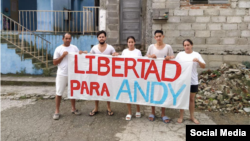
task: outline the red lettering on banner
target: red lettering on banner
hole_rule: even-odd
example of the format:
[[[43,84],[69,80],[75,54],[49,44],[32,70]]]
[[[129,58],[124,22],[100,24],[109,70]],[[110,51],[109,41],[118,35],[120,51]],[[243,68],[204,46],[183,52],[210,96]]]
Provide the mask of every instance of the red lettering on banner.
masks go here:
[[[162,76],[161,80],[163,81],[167,81],[172,82],[179,78],[180,75],[182,70],[181,66],[178,62],[174,61],[165,61],[164,59],[162,69]],[[165,70],[166,64],[172,64],[176,65],[176,73],[174,78],[165,78]]]
[[[98,57],[98,75],[104,76],[108,74],[110,72],[110,68],[108,64],[110,63],[110,62],[109,58],[105,57]],[[107,71],[105,72],[101,72],[101,67],[106,67],[107,69]],[[105,64],[101,64],[102,59],[104,62],[105,60]]]
[[[77,80],[72,80],[70,81],[71,93],[71,97],[73,97],[73,91],[75,90],[79,90],[80,88],[80,82]],[[77,84],[75,88],[74,85],[74,84]]]
[[[105,91],[107,95],[109,98],[110,96],[110,94],[107,86],[106,83],[104,83],[102,88],[101,95],[102,97]]]
[[[137,59],[137,60],[133,58],[115,58],[117,57],[112,58],[112,64],[110,64],[110,58],[108,57],[97,57],[97,66],[97,71],[93,71],[93,61],[96,57],[97,56],[86,56],[84,57],[89,59],[89,70],[85,72],[86,71],[80,70],[78,68],[78,55],[75,55],[75,59],[74,64],[75,62],[75,68],[74,72],[77,74],[96,74],[101,76],[105,76],[111,73],[112,77],[128,77],[128,70],[132,70],[135,75],[137,78],[141,78],[147,80],[148,76],[151,74],[155,74],[156,77],[158,82],[165,81],[172,82],[179,78],[181,74],[182,68],[180,64],[178,62],[174,61],[166,61],[164,60],[162,64],[162,70],[161,74],[159,74],[155,61],[156,60],[144,59]],[[94,90],[96,91],[98,95],[100,94],[98,90],[100,86],[97,82],[91,82],[91,85],[89,90],[86,81],[83,81],[81,86],[80,84],[81,92],[82,95],[86,89],[86,93],[92,95]],[[166,65],[168,64],[172,64],[176,66],[176,72],[174,78],[169,78],[165,75]],[[141,73],[139,77],[139,71],[135,67],[139,64],[136,62],[140,62],[142,64],[141,67]],[[101,94],[107,91],[108,92],[106,84],[103,86],[106,88],[102,88],[102,90]],[[117,69],[122,69],[120,68],[124,67],[124,73],[119,73],[118,74]],[[78,85],[75,89],[75,87],[72,89],[76,90],[78,87],[79,82],[73,81],[71,82]],[[120,61],[122,61],[121,65],[125,65],[123,66],[115,64]],[[150,63],[148,68],[146,70],[146,63]],[[131,65],[128,63],[131,62]],[[102,68],[106,68],[106,70],[104,69]],[[72,93],[73,95],[73,90]],[[72,86],[73,87],[73,83]]]
[[[100,86],[98,82],[90,82],[90,93],[91,97],[93,94],[93,90],[95,90],[97,94],[97,96],[101,95],[99,94],[99,90],[98,90]]]
[[[87,82],[86,81],[82,81],[81,90],[80,94],[81,93],[82,95],[85,89],[86,89],[86,93],[89,94],[89,90],[87,84]]]
[[[125,73],[125,77],[127,77],[128,73],[128,70],[131,69],[132,69],[137,78],[139,78],[139,76],[135,68],[136,64],[136,60],[132,58],[125,58],[125,65],[124,69]],[[133,62],[133,65],[132,66],[128,66],[128,62],[131,61]]]
[[[78,68],[78,57],[79,56],[75,55],[75,73],[78,73],[85,74],[85,71],[79,71]]]
[[[112,58],[112,77],[123,77],[123,74],[118,74],[114,71],[117,69],[120,69],[122,67],[120,66],[115,65],[115,62],[118,61],[124,61],[124,58]]]
[[[157,67],[154,60],[152,60],[149,66],[144,79],[146,80],[147,79],[149,74],[151,73],[155,74],[158,81],[159,82],[161,82]],[[153,68],[155,70],[150,70]]]
[[[86,56],[84,57],[89,58],[89,71],[85,72],[88,74],[97,74],[97,71],[93,71],[92,68],[92,60],[96,57],[94,56]]]
[[[141,62],[142,62],[141,73],[141,78],[144,78],[145,68],[145,64],[150,62],[150,60],[143,59],[139,59],[136,61]]]

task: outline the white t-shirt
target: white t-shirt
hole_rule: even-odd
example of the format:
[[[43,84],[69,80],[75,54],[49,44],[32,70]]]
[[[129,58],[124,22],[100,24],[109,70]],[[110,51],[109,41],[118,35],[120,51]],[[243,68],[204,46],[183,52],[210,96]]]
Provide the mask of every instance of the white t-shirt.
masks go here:
[[[107,44],[107,48],[102,52],[101,53],[98,47],[100,45],[97,45],[93,46],[90,52],[92,54],[99,54],[108,55],[112,55],[115,51],[114,47],[110,45]]]
[[[194,58],[196,58],[201,62],[205,64],[205,62],[199,53],[194,51],[192,53],[188,54],[184,51],[180,52],[179,52],[176,57],[175,59],[181,61],[193,61]],[[199,65],[199,63],[197,62],[193,62],[193,65],[191,77],[191,85],[198,85],[198,75],[197,68]]]
[[[122,56],[129,57],[133,57],[142,56],[141,51],[137,49],[135,49],[131,51],[128,49],[124,49],[122,53]]]
[[[153,44],[151,44],[148,48],[147,54],[145,55],[151,55],[155,54],[157,58],[166,58],[163,56],[174,56],[174,54],[171,46],[167,44],[166,44],[164,48],[160,49],[160,50],[156,48],[157,47]]]
[[[72,52],[74,53],[78,53],[79,51],[79,49],[74,45],[70,44],[70,46],[66,47],[62,45],[58,46],[55,50],[54,54],[53,59],[56,59],[62,56],[64,51],[67,51],[68,53]],[[63,59],[58,65],[57,75],[68,76],[68,55],[66,55]]]

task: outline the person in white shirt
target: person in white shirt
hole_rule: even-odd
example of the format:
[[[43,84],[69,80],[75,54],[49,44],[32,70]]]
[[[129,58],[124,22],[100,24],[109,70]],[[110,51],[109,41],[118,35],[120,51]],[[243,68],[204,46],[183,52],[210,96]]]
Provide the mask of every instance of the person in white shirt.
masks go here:
[[[99,44],[96,45],[92,47],[91,51],[89,52],[92,54],[98,54],[109,55],[116,56],[119,54],[115,51],[114,47],[106,43],[106,32],[104,31],[99,31],[97,34],[97,39],[98,37]],[[95,107],[89,114],[89,116],[93,116],[97,114],[98,113],[99,113],[98,109],[99,101],[95,101]],[[111,109],[110,102],[107,102],[107,114],[110,116],[114,115],[114,113]]]
[[[141,51],[135,48],[135,38],[133,36],[129,36],[127,39],[127,42],[128,48],[123,50],[122,55],[122,56],[129,57],[140,57],[142,56]],[[129,111],[128,114],[127,114],[125,119],[127,120],[131,120],[132,116],[131,104],[127,104],[128,110]],[[140,106],[138,105],[136,105],[137,108],[135,116],[138,118],[142,117],[141,116],[140,110]]]
[[[179,52],[176,57],[175,59],[177,60],[184,61],[193,61],[193,65],[191,77],[190,95],[190,102],[189,106],[190,114],[190,120],[194,122],[195,124],[199,124],[199,121],[194,117],[195,103],[195,95],[198,91],[198,78],[197,67],[205,68],[205,62],[201,56],[198,52],[193,51],[193,42],[189,39],[187,39],[183,41],[183,44],[185,51]],[[184,111],[182,108],[180,111],[180,117],[177,122],[180,123],[184,122],[183,121],[183,117]]]
[[[154,34],[155,35],[154,37],[157,42],[156,43],[149,46],[146,56],[150,58],[165,58],[165,60],[173,59],[174,58],[174,54],[171,46],[167,44],[163,43],[163,37],[164,39],[163,31],[161,30],[156,30]],[[170,122],[170,118],[166,116],[165,115],[165,108],[162,107],[161,109],[162,113],[161,116],[162,120],[164,123],[168,123]],[[150,114],[148,119],[151,121],[154,121],[155,119],[155,108],[156,107],[152,106],[152,114]]]
[[[73,52],[81,54],[83,53],[87,53],[87,51],[79,51],[79,49],[75,46],[71,44],[71,34],[67,33],[66,32],[63,36],[63,39],[62,39],[64,43],[56,48],[54,53],[53,60],[53,64],[58,66],[57,74],[56,79],[56,99],[55,97],[56,104],[56,108],[54,116],[53,114],[53,119],[58,120],[60,115],[59,112],[60,104],[62,95],[66,86],[67,86],[68,80],[68,53]],[[78,115],[82,114],[75,108],[75,99],[71,99],[72,113],[73,114]]]

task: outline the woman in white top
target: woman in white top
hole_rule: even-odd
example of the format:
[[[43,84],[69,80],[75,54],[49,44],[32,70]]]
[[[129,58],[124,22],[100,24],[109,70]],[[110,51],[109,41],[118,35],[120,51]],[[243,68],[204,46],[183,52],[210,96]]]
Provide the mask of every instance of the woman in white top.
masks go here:
[[[127,42],[128,48],[123,50],[122,55],[122,56],[131,57],[135,57],[142,56],[141,51],[135,48],[135,38],[133,36],[129,36],[127,39]],[[131,104],[127,104],[128,110],[129,111],[126,117],[126,120],[131,120],[132,116]],[[137,108],[135,116],[139,118],[141,117],[140,108],[140,106],[138,105],[136,105]]]
[[[197,67],[200,66],[201,68],[205,68],[205,62],[201,56],[198,52],[193,51],[193,42],[189,39],[187,39],[183,41],[183,44],[185,51],[178,53],[176,57],[176,60],[185,61],[192,61],[194,62],[193,65],[191,77],[190,97],[190,102],[189,106],[190,114],[190,120],[194,122],[195,124],[199,124],[199,121],[194,117],[195,103],[195,95],[198,91],[198,78]],[[184,111],[182,108],[180,111],[180,116],[177,122],[180,123],[184,122],[183,121],[183,117]]]

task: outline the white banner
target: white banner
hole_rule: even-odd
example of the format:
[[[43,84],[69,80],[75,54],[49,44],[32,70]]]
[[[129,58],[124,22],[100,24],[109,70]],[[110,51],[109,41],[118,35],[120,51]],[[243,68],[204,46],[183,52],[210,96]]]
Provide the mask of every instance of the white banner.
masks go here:
[[[68,60],[68,98],[73,99],[93,100],[108,101],[114,102],[156,106],[169,108],[184,109],[189,109],[190,82],[191,80],[192,62],[179,62],[174,60],[168,61],[163,60],[163,58],[155,59],[151,59],[146,57],[132,58],[123,57],[119,56],[115,57],[103,55],[83,54],[82,55],[69,53]]]

